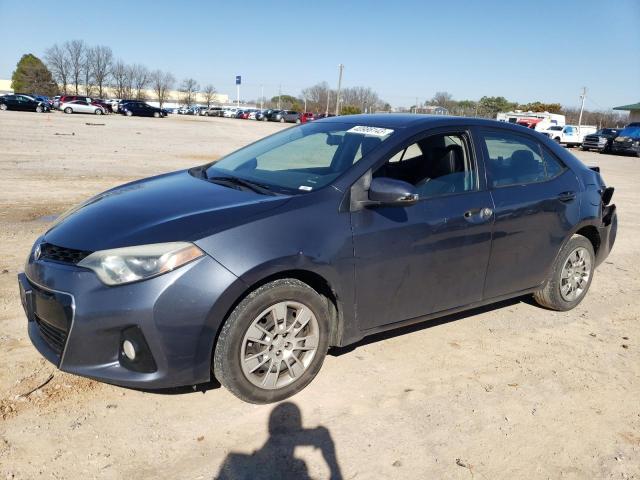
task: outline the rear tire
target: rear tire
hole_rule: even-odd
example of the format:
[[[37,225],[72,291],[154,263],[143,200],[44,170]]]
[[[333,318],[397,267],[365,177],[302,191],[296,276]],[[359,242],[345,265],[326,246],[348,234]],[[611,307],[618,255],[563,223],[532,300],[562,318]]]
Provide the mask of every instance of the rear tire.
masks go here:
[[[7,105],[3,103],[4,104],[0,104],[0,110],[5,111],[8,109]]]
[[[132,116],[132,112],[131,111],[127,111],[126,110],[125,115],[129,117]]]
[[[160,116],[159,112],[154,112],[153,116],[155,117],[153,118],[159,118]]]
[[[103,113],[104,112],[100,109],[96,109],[94,113],[96,114],[94,115],[102,115]]]
[[[329,339],[329,314],[327,300],[308,285],[296,279],[279,279],[259,287],[242,300],[225,321],[215,346],[213,365],[215,376],[230,392],[246,402],[262,404],[280,401],[293,395],[308,385],[319,371],[326,355]]]
[[[580,303],[586,295],[592,281],[595,268],[595,254],[591,242],[585,237],[581,235],[573,235],[560,251],[552,268],[551,275],[542,289],[534,293],[533,297],[538,304],[549,309],[560,311],[566,311],[572,309]]]

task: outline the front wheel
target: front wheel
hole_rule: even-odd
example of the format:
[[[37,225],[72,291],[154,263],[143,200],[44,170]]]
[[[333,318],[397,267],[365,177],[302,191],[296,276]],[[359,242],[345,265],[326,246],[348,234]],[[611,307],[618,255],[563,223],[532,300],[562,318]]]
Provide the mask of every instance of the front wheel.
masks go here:
[[[73,113],[73,111],[71,107],[68,107],[64,109],[64,113],[69,114]]]
[[[213,365],[215,376],[225,387],[242,400],[252,403],[262,404],[280,401],[297,393],[311,382],[320,369],[328,349],[329,329],[329,316],[326,299],[305,283],[295,279],[282,279],[268,283],[251,292],[231,313],[223,326],[215,348]]]
[[[125,115],[129,117],[132,116],[132,112],[128,110],[125,112]]]
[[[0,105],[0,110],[5,111],[6,111],[8,107],[7,106],[7,105],[3,103],[1,104]]]
[[[100,109],[97,109],[94,111],[95,115],[102,115],[103,113],[104,112]]]
[[[43,111],[43,107],[39,105],[37,106],[35,111],[38,113],[42,113]]]
[[[153,118],[158,118],[160,117],[160,113],[158,112],[154,112],[153,116],[155,117]]]
[[[579,235],[573,235],[563,247],[557,257],[552,269],[551,275],[542,289],[534,293],[534,298],[537,303],[553,310],[564,311],[572,309],[583,300],[591,284],[595,267],[595,254],[592,244],[586,237]]]

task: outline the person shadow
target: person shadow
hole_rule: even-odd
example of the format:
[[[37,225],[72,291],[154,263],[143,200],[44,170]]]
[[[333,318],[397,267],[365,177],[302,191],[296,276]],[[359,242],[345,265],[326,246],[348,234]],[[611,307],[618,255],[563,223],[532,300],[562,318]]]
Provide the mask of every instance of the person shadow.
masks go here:
[[[311,429],[303,429],[300,409],[294,403],[285,402],[276,406],[271,412],[269,420],[269,437],[262,447],[250,454],[231,452],[225,459],[215,477],[216,480],[248,480],[277,479],[286,480],[291,479],[302,480],[311,478],[304,460],[294,457],[295,446],[311,446],[320,450],[324,459],[330,471],[330,480],[342,480],[342,476],[336,455],[335,446],[328,429],[322,426]]]

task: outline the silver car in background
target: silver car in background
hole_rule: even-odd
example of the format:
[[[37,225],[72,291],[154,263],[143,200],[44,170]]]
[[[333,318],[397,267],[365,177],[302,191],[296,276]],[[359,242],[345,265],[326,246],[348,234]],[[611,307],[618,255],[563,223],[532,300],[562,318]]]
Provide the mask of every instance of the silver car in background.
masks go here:
[[[101,106],[92,104],[85,100],[74,100],[74,101],[62,103],[59,109],[68,114],[77,113],[88,113],[98,115],[102,115],[106,113],[104,108]]]

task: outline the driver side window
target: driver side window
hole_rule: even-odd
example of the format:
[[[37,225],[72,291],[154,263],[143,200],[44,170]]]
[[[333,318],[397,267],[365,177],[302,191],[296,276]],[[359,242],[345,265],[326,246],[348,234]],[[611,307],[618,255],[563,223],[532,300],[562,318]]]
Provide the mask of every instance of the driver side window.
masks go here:
[[[374,177],[386,177],[404,181],[416,187],[417,192],[421,198],[472,191],[477,189],[477,178],[475,165],[471,158],[468,138],[466,134],[460,133],[451,133],[433,135],[420,140],[405,147],[391,156],[388,161],[373,174]]]

